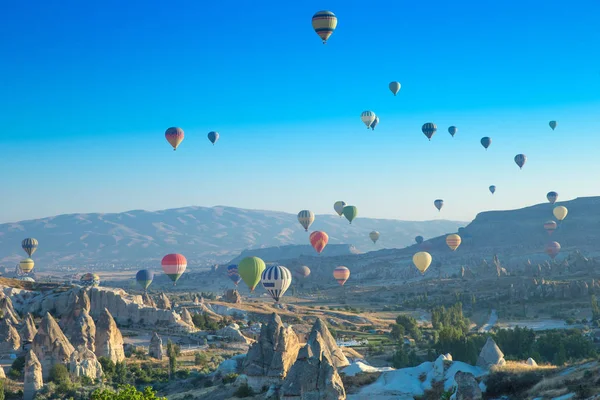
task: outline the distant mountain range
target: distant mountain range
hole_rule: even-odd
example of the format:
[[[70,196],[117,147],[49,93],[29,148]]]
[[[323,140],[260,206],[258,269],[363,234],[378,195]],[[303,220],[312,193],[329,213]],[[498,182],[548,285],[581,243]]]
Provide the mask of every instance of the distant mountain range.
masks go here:
[[[203,266],[227,262],[247,249],[292,245],[301,245],[298,250],[285,250],[290,254],[303,254],[307,247],[309,234],[300,225],[295,214],[280,212],[242,209],[222,206],[210,207],[189,207],[151,212],[139,210],[110,214],[70,214],[13,223],[0,224],[0,264],[10,267],[27,255],[21,248],[21,240],[27,237],[35,237],[39,242],[39,248],[33,256],[37,267],[96,265],[100,267],[114,264],[118,266],[156,266],[164,255],[173,252],[183,253],[187,258],[189,265]],[[350,225],[347,220],[336,215],[318,215],[308,231],[323,230],[329,234],[329,243],[350,245],[338,251],[353,253],[359,253],[386,248],[400,248],[414,243],[414,236],[421,235],[428,238],[456,231],[464,222],[441,220],[417,222],[383,219],[358,218]],[[371,230],[378,230],[382,235],[375,246],[369,238]]]

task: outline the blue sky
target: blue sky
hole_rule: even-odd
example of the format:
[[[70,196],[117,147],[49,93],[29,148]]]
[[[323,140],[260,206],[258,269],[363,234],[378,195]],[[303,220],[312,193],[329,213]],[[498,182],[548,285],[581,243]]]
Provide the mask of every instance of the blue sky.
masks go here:
[[[305,208],[328,214],[337,199],[358,206],[359,216],[419,220],[440,218],[470,220],[480,211],[520,207],[545,201],[546,191],[559,191],[560,200],[599,194],[598,129],[600,122],[600,31],[597,26],[600,4],[595,0],[566,3],[562,1],[447,2],[349,1],[253,2],[239,1],[62,1],[54,5],[41,1],[10,2],[0,25],[0,126],[0,183],[2,199],[0,223],[65,213],[223,205],[295,212]],[[339,26],[325,46],[310,27],[313,13],[326,8],[337,14]],[[169,126],[182,126],[187,136],[177,152],[172,152],[163,134]],[[363,110],[374,110],[382,120],[374,132],[368,131],[359,119]],[[438,124],[437,133],[429,143],[420,130],[425,121]],[[524,153],[530,158],[521,172],[512,160],[516,153]],[[401,81],[401,92],[395,98],[386,87],[391,80]],[[213,148],[205,136],[211,129],[220,132],[221,138]],[[493,137],[487,153],[478,142],[483,135]],[[432,206],[436,197],[447,201],[441,214]],[[454,139],[446,131],[451,124],[460,129]],[[547,126],[551,118],[559,121],[555,132]],[[492,183],[498,187],[494,197],[487,190]]]

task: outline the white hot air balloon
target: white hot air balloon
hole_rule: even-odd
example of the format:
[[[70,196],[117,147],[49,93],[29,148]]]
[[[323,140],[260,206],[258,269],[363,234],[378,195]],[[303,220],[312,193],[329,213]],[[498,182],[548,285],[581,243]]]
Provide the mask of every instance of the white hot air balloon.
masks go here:
[[[367,129],[369,129],[376,118],[376,114],[374,112],[370,111],[366,111],[362,112],[361,117],[362,122],[366,125]]]
[[[288,289],[292,281],[292,274],[286,267],[277,265],[275,266],[270,266],[263,271],[261,277],[261,283],[277,303],[280,299]]]

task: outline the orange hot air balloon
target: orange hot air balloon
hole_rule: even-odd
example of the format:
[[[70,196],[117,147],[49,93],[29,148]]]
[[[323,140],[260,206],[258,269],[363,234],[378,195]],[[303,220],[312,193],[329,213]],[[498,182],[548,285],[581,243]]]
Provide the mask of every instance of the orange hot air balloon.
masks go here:
[[[350,275],[350,271],[347,267],[343,266],[339,266],[334,269],[333,274],[334,277],[338,283],[342,286],[343,286],[348,279]]]
[[[310,234],[310,235],[309,239],[312,246],[319,254],[323,251],[328,242],[329,237],[328,236],[325,232],[321,231],[315,231]]]
[[[454,251],[460,246],[461,242],[462,241],[460,236],[456,234],[451,234],[446,237],[446,242],[449,248],[453,251]]]

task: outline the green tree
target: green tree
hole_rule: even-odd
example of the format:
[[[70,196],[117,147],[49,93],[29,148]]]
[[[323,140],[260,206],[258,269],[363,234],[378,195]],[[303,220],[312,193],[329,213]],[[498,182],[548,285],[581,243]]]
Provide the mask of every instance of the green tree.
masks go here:
[[[600,320],[600,308],[599,306],[595,295],[592,295],[591,298],[592,318],[593,321]]]
[[[107,388],[102,390],[98,389],[92,393],[90,400],[167,400],[167,397],[157,397],[155,392],[149,386],[145,388],[143,392],[138,391],[136,388],[130,385],[126,385],[119,388],[120,389],[116,392]]]
[[[565,364],[567,360],[566,351],[565,346],[561,343],[559,346],[558,350],[554,357],[553,363],[558,366],[561,366]]]
[[[422,334],[418,326],[418,324],[415,318],[411,316],[407,315],[399,315],[396,319],[396,323],[403,326],[406,333],[415,340],[420,341],[422,337]]]
[[[402,341],[405,333],[405,329],[403,325],[393,324],[391,330],[390,335],[391,339],[399,342]]]
[[[167,345],[167,354],[169,361],[169,379],[174,376],[177,365],[177,357],[180,353],[180,349],[178,345],[177,347],[169,338]]]
[[[71,382],[70,376],[68,371],[65,365],[61,364],[54,364],[50,370],[49,376],[49,380],[59,385],[70,384]]]
[[[5,400],[5,393],[4,384],[4,380],[0,380],[0,400]]]

